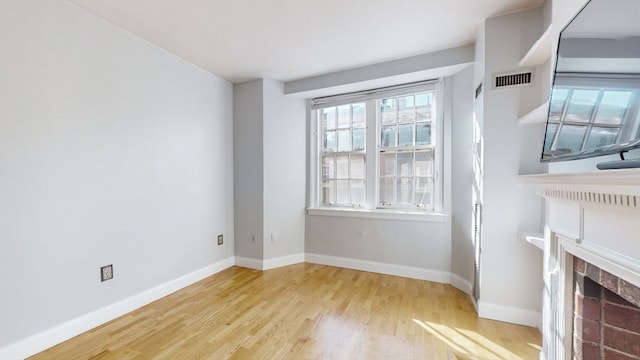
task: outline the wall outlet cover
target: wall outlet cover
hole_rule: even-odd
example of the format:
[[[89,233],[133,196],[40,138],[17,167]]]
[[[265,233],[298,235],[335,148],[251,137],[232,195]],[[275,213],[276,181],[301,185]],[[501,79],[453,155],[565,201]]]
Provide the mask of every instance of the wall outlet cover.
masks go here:
[[[101,281],[103,282],[107,280],[109,280],[113,278],[113,265],[111,264],[112,265],[107,265],[100,268],[101,272]]]
[[[218,235],[217,239],[217,243],[218,245],[222,245],[223,243],[223,235]]]

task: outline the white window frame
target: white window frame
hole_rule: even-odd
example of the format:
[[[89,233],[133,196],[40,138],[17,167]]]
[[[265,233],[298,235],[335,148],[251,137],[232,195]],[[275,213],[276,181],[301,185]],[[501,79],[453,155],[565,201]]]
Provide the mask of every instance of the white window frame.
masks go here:
[[[361,92],[334,96],[311,100],[307,104],[307,110],[309,125],[308,139],[309,145],[309,203],[308,214],[315,215],[384,219],[440,222],[444,222],[447,217],[443,212],[444,208],[444,188],[442,175],[444,166],[444,118],[443,114],[444,102],[443,80],[431,80],[423,82]],[[435,118],[432,122],[432,130],[435,134],[433,147],[434,151],[433,168],[433,209],[422,209],[415,206],[411,207],[378,207],[379,187],[380,124],[377,120],[380,111],[379,106],[373,105],[374,111],[366,111],[366,119],[367,123],[365,152],[366,174],[366,201],[363,207],[349,207],[327,206],[321,205],[321,154],[322,138],[321,123],[317,117],[317,109],[325,107],[362,102],[369,102],[388,97],[399,96],[435,90]]]

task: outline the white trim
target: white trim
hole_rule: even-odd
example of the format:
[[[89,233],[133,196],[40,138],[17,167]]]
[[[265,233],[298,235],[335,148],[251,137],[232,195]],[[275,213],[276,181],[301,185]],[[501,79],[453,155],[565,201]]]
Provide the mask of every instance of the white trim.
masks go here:
[[[449,284],[450,284],[461,291],[467,294],[467,295],[471,295],[472,293],[473,286],[471,282],[458,275],[454,273],[451,273],[450,276]]]
[[[498,304],[490,303],[480,300],[478,302],[478,317],[523,325],[533,327],[538,327],[541,322],[541,315],[539,311]]]
[[[71,320],[0,349],[0,359],[6,360],[23,359],[38,353],[94,328],[118,317],[126,314],[159,299],[230,267],[234,265],[234,257],[229,257],[188,274],[159,285],[155,287],[97,310]]]
[[[430,222],[445,223],[449,216],[448,214],[422,211],[407,211],[383,209],[330,208],[327,207],[323,208],[307,208],[308,215],[317,216],[323,216],[344,217],[368,219],[389,220],[421,221],[426,222]]]
[[[306,262],[352,269],[402,277],[450,284],[451,275],[448,271],[435,270],[385,263],[346,258],[319,254],[306,253]]]
[[[250,258],[235,256],[234,259],[234,264],[237,266],[253,269],[258,270],[262,270],[263,265],[263,261],[259,259]]]
[[[286,266],[305,262],[305,253],[300,253],[269,259],[263,259],[265,260],[250,258],[236,256],[234,262],[235,265],[238,266],[263,271]]]
[[[294,254],[270,259],[266,259],[263,261],[262,270],[268,270],[272,269],[305,262],[305,253],[300,253],[298,254]]]

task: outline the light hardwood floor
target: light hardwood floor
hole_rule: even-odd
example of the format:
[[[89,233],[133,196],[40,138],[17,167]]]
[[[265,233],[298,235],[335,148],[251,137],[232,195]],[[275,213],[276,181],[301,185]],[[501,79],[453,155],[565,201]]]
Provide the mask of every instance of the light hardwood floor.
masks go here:
[[[487,359],[537,359],[542,339],[537,329],[478,318],[467,295],[449,285],[313,264],[304,263],[262,272],[238,267],[228,269],[32,357],[31,359],[324,359],[446,359],[454,352],[460,358]]]

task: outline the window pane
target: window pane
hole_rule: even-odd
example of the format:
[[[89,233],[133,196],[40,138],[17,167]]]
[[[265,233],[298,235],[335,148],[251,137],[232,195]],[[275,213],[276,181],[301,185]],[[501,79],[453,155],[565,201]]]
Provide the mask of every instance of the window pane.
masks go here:
[[[381,124],[395,124],[397,119],[397,103],[396,99],[391,98],[389,99],[382,99],[380,103],[381,109]]]
[[[349,151],[351,151],[351,131],[347,129],[348,130],[338,130],[338,152]]]
[[[322,158],[322,175],[323,179],[334,179],[335,177],[335,160],[333,156],[326,156]]]
[[[344,155],[340,156],[336,157],[337,170],[336,174],[338,179],[347,179],[349,176],[349,159],[348,155]]]
[[[432,118],[432,113],[433,93],[428,93],[416,94],[415,98],[416,114],[416,121],[431,120]]]
[[[350,160],[351,170],[350,176],[351,178],[360,179],[364,179],[365,177],[365,156],[363,155],[352,155]]]
[[[601,146],[615,144],[619,133],[619,128],[611,128],[597,127],[593,127],[590,132],[590,133],[585,149],[589,149]]]
[[[567,112],[566,119],[567,121],[580,122],[589,122],[595,106],[599,92],[596,90],[580,90],[576,89],[572,93]]]
[[[568,89],[559,89],[555,88],[557,89],[553,89],[551,97],[549,113],[549,121],[560,121],[565,104],[569,91]]]
[[[343,106],[338,106],[338,128],[345,128],[350,127],[350,109],[351,111],[350,105],[341,105]]]
[[[381,146],[384,147],[396,147],[397,138],[396,127],[397,126],[385,126],[387,127],[382,127],[381,132]]]
[[[380,203],[388,203],[390,204],[395,203],[396,195],[395,187],[396,182],[395,178],[392,177],[388,178],[380,178]]]
[[[326,180],[322,182],[322,203],[325,204],[335,203],[335,181],[331,180],[332,181],[326,181]]]
[[[402,125],[398,126],[398,146],[412,146],[413,144],[413,125],[411,124],[409,125]]]
[[[403,97],[398,99],[398,116],[399,122],[405,123],[414,121],[414,99],[413,94],[409,96]]]
[[[327,131],[323,133],[323,151],[326,152],[334,152],[337,150],[336,145],[336,136],[335,131]]]
[[[349,181],[347,180],[337,180],[336,183],[336,197],[337,195],[336,202],[339,204],[348,204],[350,203],[349,198]]]
[[[336,126],[335,121],[335,114],[336,108],[334,107],[330,107],[332,108],[328,108],[322,109],[322,123],[323,129],[335,129]]]
[[[605,91],[601,100],[595,120],[596,123],[611,124],[622,124],[623,118],[629,105],[629,101],[631,98],[632,92],[628,91]]]
[[[353,114],[352,121],[352,126],[355,128],[365,127],[366,123],[365,108],[365,104],[353,104],[352,107]]]
[[[365,148],[365,133],[366,129],[354,129],[352,133],[353,135],[352,149],[355,150],[364,150]]]
[[[363,205],[365,202],[365,180],[351,180],[350,184],[351,198],[351,203],[356,204]]]
[[[397,202],[401,204],[413,204],[413,178],[409,177],[407,178],[398,178],[398,195]]]
[[[546,151],[550,150],[557,132],[558,127],[559,125],[557,124],[549,123],[547,127],[546,134],[544,142],[544,147],[545,151]]]
[[[432,153],[429,151],[420,151],[415,153],[415,176],[432,176]]]
[[[432,178],[420,177],[416,179],[415,202],[417,204],[421,204],[427,206],[432,206]]]
[[[571,125],[565,125],[560,129],[560,133],[558,137],[556,149],[559,150],[574,151],[578,151],[582,149],[582,143],[586,134],[587,126]]]
[[[398,164],[398,168],[397,172],[398,176],[413,176],[413,164],[412,159],[413,155],[410,151],[409,153],[398,153],[397,158]]]
[[[430,145],[431,143],[431,123],[416,123],[416,145]]]
[[[395,176],[396,162],[395,153],[384,153],[380,155],[380,176]]]

